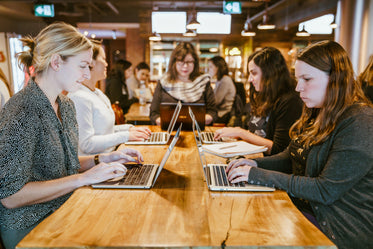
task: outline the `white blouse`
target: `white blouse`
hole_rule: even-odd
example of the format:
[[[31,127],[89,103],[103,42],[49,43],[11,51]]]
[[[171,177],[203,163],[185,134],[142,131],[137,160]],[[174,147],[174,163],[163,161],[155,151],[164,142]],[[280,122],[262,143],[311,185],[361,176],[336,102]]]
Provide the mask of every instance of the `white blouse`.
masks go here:
[[[100,90],[96,88],[94,92],[85,86],[81,85],[79,90],[68,94],[68,97],[71,98],[75,105],[77,116],[77,120],[79,127],[79,155],[90,155],[100,153],[113,151],[117,145],[128,141],[129,137],[129,129],[134,125],[115,125],[115,115],[108,97]]]

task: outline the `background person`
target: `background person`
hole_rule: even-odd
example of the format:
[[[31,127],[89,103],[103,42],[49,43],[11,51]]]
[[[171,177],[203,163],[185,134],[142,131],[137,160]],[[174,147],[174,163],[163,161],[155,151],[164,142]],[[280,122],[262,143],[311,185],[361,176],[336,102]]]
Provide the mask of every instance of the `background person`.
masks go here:
[[[363,90],[367,97],[373,102],[373,55],[371,55],[369,59],[369,62],[367,66],[364,70],[359,76],[358,78],[360,83],[361,83]]]
[[[140,88],[142,82],[146,83],[145,84],[145,88],[149,89],[148,90],[148,94],[147,99],[146,101],[151,102],[152,98],[150,89],[148,87],[148,83],[150,75],[150,68],[148,64],[144,62],[141,62],[135,67],[134,74],[127,79],[126,82],[129,93],[129,99],[135,98],[139,99],[139,97],[137,93],[136,94],[136,90]]]
[[[296,88],[305,104],[301,118],[291,128],[291,142],[288,148],[283,152],[273,156],[251,160],[237,160],[230,163],[228,170],[229,180],[233,182],[246,181],[252,183],[272,186],[287,191],[297,207],[335,243],[339,249],[364,248],[372,248],[373,226],[373,154],[372,150],[373,142],[373,108],[365,96],[359,83],[355,81],[352,65],[345,50],[338,43],[331,41],[322,41],[308,47],[298,55],[295,65],[295,75],[298,81]]]
[[[140,140],[147,139],[151,132],[148,128],[136,127],[128,124],[120,125],[115,125],[115,115],[108,98],[100,89],[96,88],[96,82],[106,79],[106,71],[107,65],[105,52],[100,43],[93,40],[93,59],[90,65],[90,79],[83,81],[78,90],[68,94],[68,97],[73,100],[76,110],[76,114],[79,127],[79,155],[90,155],[105,152],[110,152],[114,150],[116,146],[129,140]]]
[[[217,81],[216,80],[214,91],[216,107],[217,107],[217,118],[216,123],[222,123],[227,124],[230,118],[230,114],[234,101],[236,94],[236,88],[232,79],[228,74],[228,67],[226,62],[223,57],[219,56],[215,56],[208,61],[208,65],[209,73],[211,77],[216,77]]]
[[[9,99],[11,90],[10,92],[9,82],[8,82],[4,73],[0,67],[0,109],[2,108]]]
[[[106,80],[106,88],[105,93],[110,100],[112,104],[118,102],[123,111],[123,115],[127,113],[132,103],[137,102],[137,99],[132,98],[131,100],[129,97],[129,92],[126,84],[126,80],[131,77],[133,73],[132,64],[131,62],[124,60],[118,60],[115,64],[108,77]]]
[[[142,161],[142,156],[138,151],[129,149],[93,156],[78,157],[78,132],[74,106],[71,100],[60,92],[65,91],[71,92],[77,89],[79,84],[90,77],[89,65],[92,59],[92,44],[87,38],[70,25],[63,23],[55,23],[46,27],[34,38],[25,38],[21,39],[25,46],[30,49],[20,53],[18,59],[27,71],[32,65],[35,71],[26,87],[12,97],[0,112],[0,224],[1,236],[6,249],[14,248],[21,239],[39,223],[62,205],[70,196],[72,191],[79,187],[96,183],[124,175],[127,169],[121,164],[128,161]]]
[[[248,62],[248,67],[250,87],[250,94],[249,94],[251,110],[248,123],[248,130],[238,127],[227,127],[220,129],[215,132],[215,140],[224,137],[233,137],[240,138],[250,143],[257,145],[266,146],[268,149],[266,153],[270,155],[279,153],[287,147],[290,141],[289,130],[293,123],[300,117],[302,109],[302,102],[298,94],[294,91],[295,84],[290,74],[284,58],[278,49],[271,47],[266,47],[250,55]]]
[[[160,105],[162,102],[177,103],[178,101],[190,103],[206,103],[206,109],[205,124],[212,124],[214,117],[216,120],[216,110],[214,94],[210,84],[210,76],[206,74],[201,75],[199,71],[199,59],[196,51],[193,45],[188,42],[181,42],[176,46],[171,55],[167,72],[160,80],[155,89],[152,102],[150,109],[150,118],[152,123],[155,124],[160,125]]]

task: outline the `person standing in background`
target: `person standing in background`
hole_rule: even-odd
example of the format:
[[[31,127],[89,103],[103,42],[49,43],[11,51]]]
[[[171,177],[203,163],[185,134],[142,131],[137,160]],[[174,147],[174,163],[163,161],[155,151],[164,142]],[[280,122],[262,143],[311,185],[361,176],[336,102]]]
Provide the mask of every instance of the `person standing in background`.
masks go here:
[[[6,249],[14,249],[18,242],[38,224],[61,206],[70,196],[75,189],[125,175],[127,170],[123,163],[128,162],[142,162],[144,157],[137,151],[129,148],[118,151],[90,156],[78,156],[78,125],[76,119],[74,104],[69,98],[62,94],[63,91],[72,92],[78,89],[79,84],[90,78],[89,66],[92,60],[92,43],[74,27],[66,23],[58,22],[45,27],[36,37],[21,38],[21,40],[28,49],[18,54],[18,60],[28,74],[31,66],[35,69],[27,85],[20,91],[12,97],[0,112],[0,225],[1,237]]]
[[[108,77],[106,80],[106,88],[105,93],[110,100],[113,105],[118,102],[123,111],[123,115],[127,113],[132,103],[137,102],[137,99],[129,99],[129,92],[126,84],[126,80],[131,77],[133,73],[132,64],[131,62],[124,60],[118,60],[115,64]]]
[[[218,119],[214,122],[218,123],[222,123],[227,124],[230,118],[230,114],[234,101],[236,94],[236,89],[233,81],[228,74],[228,67],[226,62],[223,57],[219,56],[215,56],[208,61],[208,65],[209,73],[211,77],[216,77],[217,81],[216,81],[214,90],[216,107],[217,107],[217,113]]]
[[[284,58],[278,49],[271,47],[266,47],[249,55],[248,62],[248,67],[250,87],[250,104],[251,110],[248,123],[248,130],[238,127],[227,127],[220,129],[215,132],[215,139],[219,139],[222,137],[229,137],[240,138],[248,142],[256,145],[265,146],[268,148],[266,155],[271,155],[276,154],[284,150],[290,142],[289,129],[300,116],[302,111],[302,102],[295,90],[295,82],[291,76]]]
[[[68,97],[73,100],[76,109],[77,119],[79,127],[79,155],[90,155],[98,153],[109,152],[113,151],[116,146],[129,140],[134,141],[140,141],[148,138],[151,132],[148,128],[134,126],[129,124],[115,125],[115,116],[108,97],[100,90],[96,86],[97,82],[106,78],[106,69],[107,67],[106,56],[100,42],[92,40],[93,46],[93,53],[92,62],[90,66],[90,71],[91,75],[90,79],[83,81],[78,90],[68,94]]]
[[[363,88],[364,92],[371,102],[373,102],[373,55],[371,55],[369,59],[369,62],[367,66],[363,72],[359,75],[358,79]]]
[[[337,43],[333,41],[323,41],[311,45],[304,49],[297,57],[295,64],[295,76],[298,82],[296,88],[305,105],[301,117],[291,128],[291,142],[286,150],[276,155],[251,160],[247,159],[232,161],[227,168],[229,180],[233,183],[244,181],[254,184],[272,186],[286,191],[298,209],[332,241],[341,249],[364,248],[373,248],[373,109],[372,105],[363,93],[361,86],[355,79],[353,68],[346,51]]]
[[[176,46],[171,55],[167,72],[159,81],[155,89],[152,102],[150,109],[150,118],[152,123],[155,124],[160,125],[161,121],[160,116],[160,106],[161,102],[176,103],[179,101],[189,103],[205,103],[206,107],[205,122],[207,125],[212,123],[215,118],[216,120],[217,111],[216,113],[215,97],[210,82],[210,76],[206,74],[201,75],[199,71],[199,58],[193,45],[188,42],[181,42]]]
[[[9,83],[7,80],[5,75],[1,68],[0,69],[0,109],[2,108],[9,99],[11,95],[10,92],[11,94]]]

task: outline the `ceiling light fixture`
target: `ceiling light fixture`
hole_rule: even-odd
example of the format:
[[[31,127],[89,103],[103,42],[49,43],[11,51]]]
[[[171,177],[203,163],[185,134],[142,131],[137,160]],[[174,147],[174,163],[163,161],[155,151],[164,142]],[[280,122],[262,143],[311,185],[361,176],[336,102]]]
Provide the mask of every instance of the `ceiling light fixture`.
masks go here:
[[[258,29],[263,30],[271,30],[276,28],[275,24],[271,24],[269,21],[269,18],[267,10],[267,5],[266,3],[265,11],[263,17],[263,22],[257,26]]]
[[[330,24],[330,28],[335,29],[339,26],[338,25],[335,21],[335,14],[333,20],[334,21]]]
[[[186,30],[186,31],[183,35],[183,36],[190,37],[194,37],[198,34],[194,33],[196,32],[190,29]]]
[[[257,33],[253,31],[252,26],[249,15],[248,15],[244,25],[244,28],[241,33],[241,36],[250,37],[257,35],[255,34]]]
[[[305,27],[303,24],[302,30],[297,32],[296,35],[296,36],[301,37],[309,37],[310,36],[310,32],[309,34],[305,29]]]
[[[161,34],[159,34],[156,32],[152,33],[152,34],[149,38],[150,41],[161,41],[162,39],[160,35]]]
[[[191,30],[195,30],[199,28],[200,27],[200,23],[197,20],[197,14],[195,8],[195,2],[193,2],[193,10],[191,16],[191,17],[188,22],[186,26],[186,29]]]

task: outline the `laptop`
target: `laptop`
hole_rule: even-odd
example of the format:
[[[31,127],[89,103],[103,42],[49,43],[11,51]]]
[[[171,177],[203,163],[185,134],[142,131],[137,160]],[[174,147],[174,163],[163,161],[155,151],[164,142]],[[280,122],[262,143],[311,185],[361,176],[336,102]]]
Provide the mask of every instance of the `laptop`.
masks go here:
[[[126,166],[128,169],[126,175],[118,179],[116,178],[104,182],[91,185],[93,189],[94,188],[119,189],[149,189],[153,187],[173,149],[175,145],[179,138],[182,125],[181,123],[175,135],[162,159],[160,164],[153,164],[133,165]]]
[[[171,134],[173,130],[176,123],[177,118],[179,115],[182,105],[180,101],[179,102],[174,104],[175,108],[170,121],[167,128],[167,132],[152,132],[148,139],[141,141],[129,141],[124,144],[133,145],[150,145],[159,144],[157,145],[167,144],[171,136]]]
[[[183,122],[183,130],[190,131],[192,131],[192,125],[193,123],[188,113],[189,107],[193,110],[193,113],[195,113],[195,117],[198,123],[200,128],[203,130],[205,129],[205,120],[206,108],[205,103],[182,103],[182,107],[180,111],[179,116],[176,122],[176,126]],[[171,114],[175,108],[176,103],[161,103],[160,107],[161,127],[164,131],[165,130],[171,120]]]
[[[206,181],[207,186],[210,191],[243,191],[241,192],[255,191],[270,192],[275,190],[275,188],[268,187],[257,185],[252,185],[245,182],[233,183],[235,184],[229,182],[225,170],[228,165],[226,164],[207,164],[202,144],[201,138],[193,126],[193,132],[197,146],[197,148]]]

